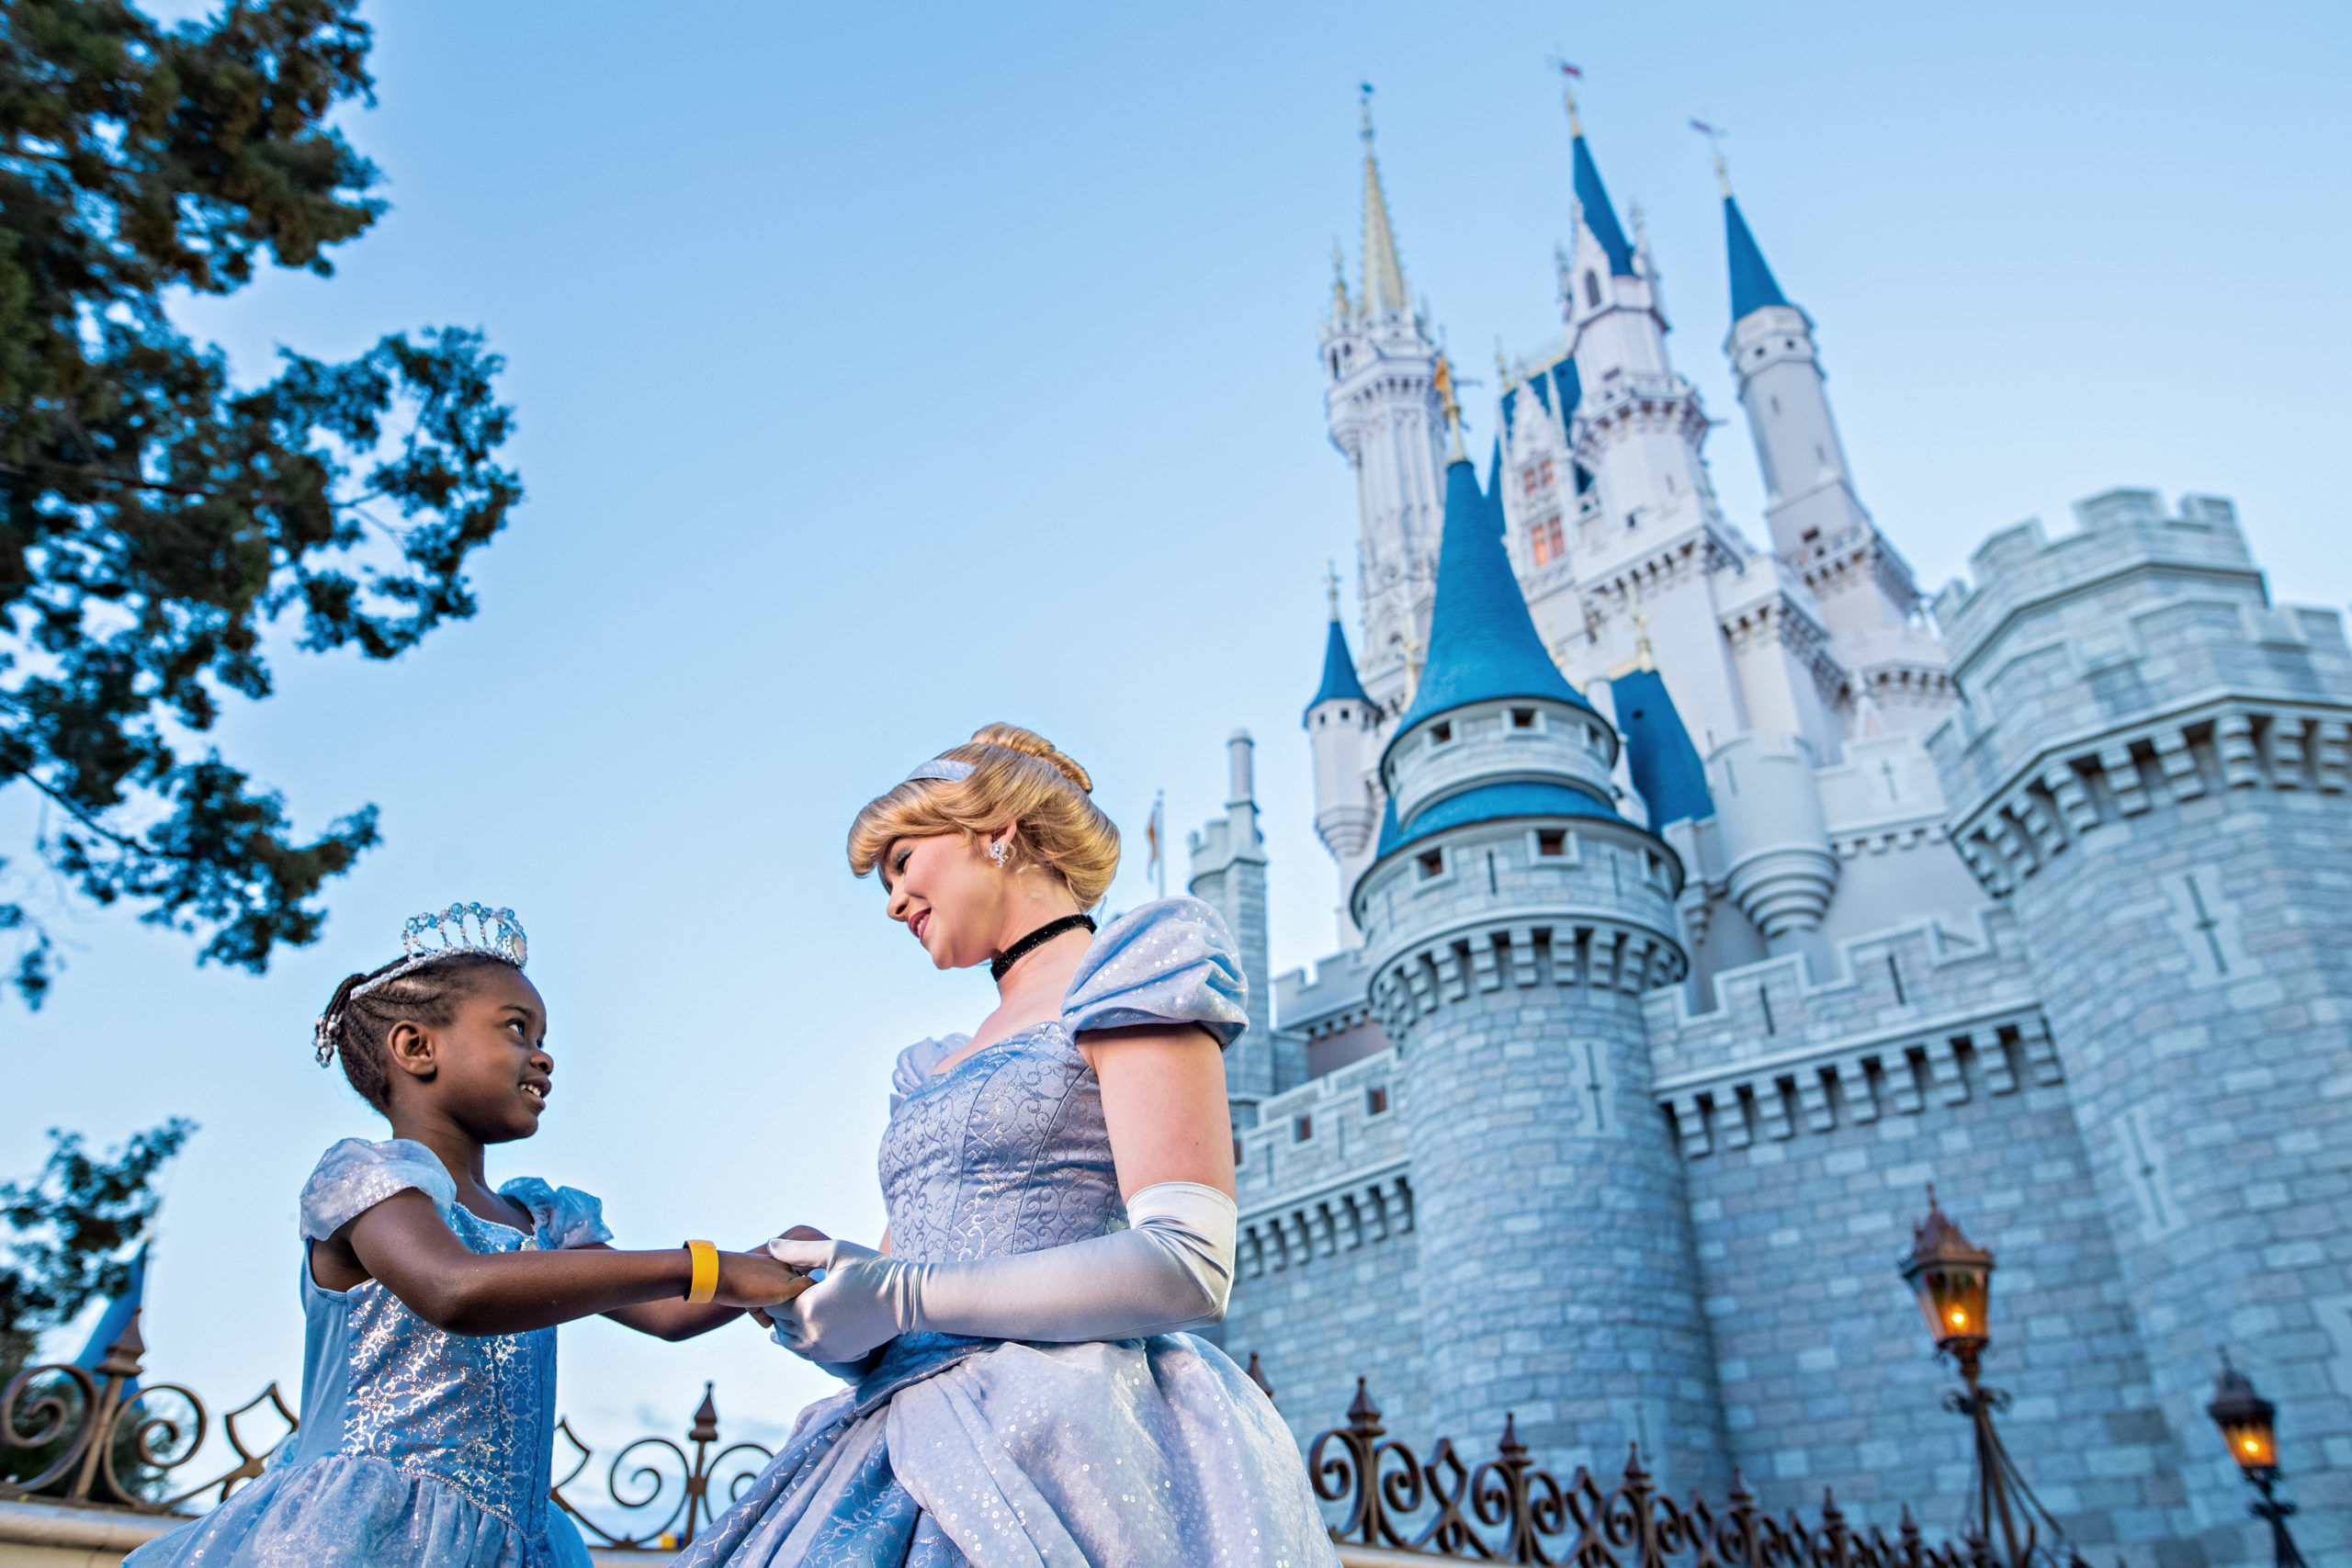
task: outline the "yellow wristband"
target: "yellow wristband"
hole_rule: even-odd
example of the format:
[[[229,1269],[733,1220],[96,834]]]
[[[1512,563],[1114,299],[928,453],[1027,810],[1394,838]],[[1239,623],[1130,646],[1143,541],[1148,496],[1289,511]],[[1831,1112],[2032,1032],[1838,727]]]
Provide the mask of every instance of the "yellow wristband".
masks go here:
[[[715,1297],[719,1279],[719,1261],[717,1247],[708,1240],[689,1240],[684,1244],[691,1255],[692,1268],[690,1284],[684,1299],[690,1305],[709,1303]]]

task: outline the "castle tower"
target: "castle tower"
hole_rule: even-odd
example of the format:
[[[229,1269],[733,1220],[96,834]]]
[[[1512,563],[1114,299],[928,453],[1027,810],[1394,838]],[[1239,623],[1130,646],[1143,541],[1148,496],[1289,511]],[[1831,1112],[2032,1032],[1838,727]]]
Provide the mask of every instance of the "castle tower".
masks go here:
[[[1380,813],[1372,772],[1377,747],[1377,712],[1358,677],[1340,621],[1336,578],[1330,584],[1330,615],[1321,681],[1302,716],[1310,742],[1317,806],[1315,829],[1339,866],[1341,902],[1337,912],[1340,947],[1355,947],[1361,938],[1345,906],[1345,895],[1368,864]]]
[[[1370,1004],[1396,1049],[1420,1262],[1421,1346],[1431,1429],[1483,1444],[1515,1413],[1518,1435],[1551,1465],[1618,1463],[1633,1441],[1675,1489],[1722,1480],[1713,1355],[1701,1309],[1681,1168],[1653,1100],[1640,996],[1684,976],[1674,910],[1681,863],[1659,838],[1622,819],[1610,802],[1618,735],[1565,681],[1537,636],[1503,548],[1502,516],[1457,447],[1447,472],[1445,518],[1428,666],[1378,764],[1390,805],[1374,862],[1351,892],[1352,911],[1364,932]]]
[[[2294,1528],[2311,1562],[2340,1561],[2352,1547],[2352,1471],[2321,1457],[2352,1429],[2352,805],[2346,795],[2352,729],[2352,659],[2335,613],[2272,604],[2226,501],[2188,496],[2171,517],[2153,492],[2122,489],[2078,504],[2078,531],[2052,541],[2031,521],[1993,536],[1971,558],[1975,587],[1953,582],[1935,601],[1963,702],[1928,739],[1951,807],[1951,836],[1987,891],[2017,911],[2113,1235],[2155,1390],[2188,1462],[2183,1475],[2211,1563],[2238,1563],[2267,1554],[2245,1524],[2244,1490],[2202,1411],[2222,1345],[2279,1405],[2278,1432],[2308,1457],[2284,1461],[2301,1510]]]
[[[1947,712],[1952,697],[1944,651],[1915,616],[1920,598],[1908,564],[1878,530],[1857,493],[1831,411],[1809,315],[1786,299],[1745,220],[1718,152],[1715,165],[1722,184],[1733,324],[1723,348],[1736,376],[1768,496],[1767,518],[1774,551],[1798,572],[1815,595],[1840,662],[1852,677],[1856,705],[1868,706],[1883,730],[1920,732]]]
[[[1228,783],[1225,814],[1188,835],[1189,868],[1186,891],[1216,908],[1233,932],[1249,987],[1247,1031],[1225,1054],[1228,1100],[1236,1129],[1255,1125],[1262,1100],[1304,1079],[1304,1059],[1298,1045],[1277,1042],[1271,1028],[1271,983],[1267,911],[1267,859],[1254,795],[1254,742],[1247,730],[1237,729],[1227,741]]]
[[[1359,598],[1363,618],[1362,674],[1374,700],[1393,712],[1404,702],[1409,670],[1427,637],[1441,524],[1439,496],[1442,433],[1439,348],[1408,297],[1375,158],[1368,96],[1363,108],[1363,268],[1361,295],[1351,300],[1342,279],[1335,284],[1332,310],[1322,325],[1319,342],[1330,437],[1354,470],[1359,503]]]

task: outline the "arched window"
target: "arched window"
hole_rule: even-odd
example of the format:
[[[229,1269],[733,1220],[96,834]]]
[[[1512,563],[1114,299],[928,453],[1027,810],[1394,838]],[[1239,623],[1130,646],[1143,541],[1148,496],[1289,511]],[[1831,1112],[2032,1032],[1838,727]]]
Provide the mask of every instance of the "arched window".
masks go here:
[[[1585,292],[1589,308],[1598,308],[1601,299],[1600,288],[1596,272],[1589,270],[1585,276]]]

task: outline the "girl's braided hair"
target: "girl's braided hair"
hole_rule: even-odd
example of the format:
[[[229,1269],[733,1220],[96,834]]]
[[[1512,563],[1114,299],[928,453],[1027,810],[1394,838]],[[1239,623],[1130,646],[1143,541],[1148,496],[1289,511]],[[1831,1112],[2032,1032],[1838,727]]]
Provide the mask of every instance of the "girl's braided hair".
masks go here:
[[[482,952],[458,952],[419,966],[355,996],[353,992],[412,960],[403,956],[371,972],[348,976],[338,987],[321,1019],[316,1038],[319,1065],[324,1067],[331,1055],[339,1058],[347,1081],[373,1108],[388,1113],[392,1068],[388,1042],[392,1027],[402,1021],[436,1028],[453,1021],[458,1003],[472,992],[481,972],[494,967],[520,971],[510,960]]]

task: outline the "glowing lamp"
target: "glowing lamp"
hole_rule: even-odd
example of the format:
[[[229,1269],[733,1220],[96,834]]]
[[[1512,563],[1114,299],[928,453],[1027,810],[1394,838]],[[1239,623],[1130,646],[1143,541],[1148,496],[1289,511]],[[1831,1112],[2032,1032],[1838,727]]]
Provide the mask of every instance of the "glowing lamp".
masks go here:
[[[1902,1266],[1903,1276],[1913,1291],[1939,1352],[1966,1356],[1981,1350],[1988,1339],[1989,1282],[1995,1264],[1992,1254],[1969,1243],[1958,1227],[1938,1208],[1930,1184],[1928,1215],[1915,1226],[1915,1246]]]
[[[2207,1411],[2221,1429],[2232,1458],[2248,1476],[2274,1476],[2278,1470],[2273,1403],[2260,1396],[2245,1375],[2229,1364],[2225,1355],[2222,1372],[2217,1379],[2215,1395]]]

